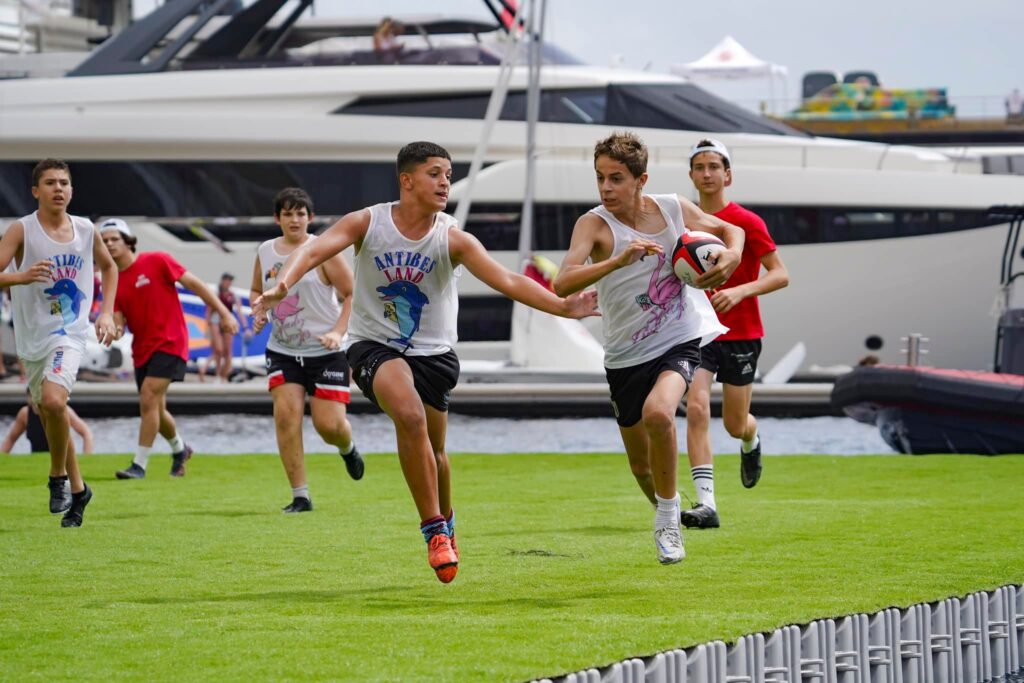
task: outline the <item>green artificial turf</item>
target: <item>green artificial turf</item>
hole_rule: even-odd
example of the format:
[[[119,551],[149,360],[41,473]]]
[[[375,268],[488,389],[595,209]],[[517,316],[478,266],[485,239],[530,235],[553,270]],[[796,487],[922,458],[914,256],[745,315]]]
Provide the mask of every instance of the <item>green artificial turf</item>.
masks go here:
[[[82,529],[63,529],[47,512],[46,457],[0,457],[0,681],[33,679],[514,681],[559,674],[661,651],[827,617],[916,603],[1024,581],[1024,513],[1021,508],[1024,457],[796,456],[766,458],[765,476],[754,491],[741,489],[736,455],[715,460],[722,529],[685,532],[687,559],[670,567],[657,564],[651,530],[653,514],[632,479],[623,455],[453,455],[454,486],[462,564],[454,584],[440,585],[429,568],[416,514],[394,455],[370,455],[364,481],[352,482],[337,456],[307,457],[314,513],[286,516],[278,512],[291,495],[275,456],[194,457],[185,480],[168,478],[169,458],[153,457],[146,481],[115,481],[112,473],[129,462],[122,456],[85,456],[82,469],[96,493]],[[684,491],[693,490],[683,468]]]

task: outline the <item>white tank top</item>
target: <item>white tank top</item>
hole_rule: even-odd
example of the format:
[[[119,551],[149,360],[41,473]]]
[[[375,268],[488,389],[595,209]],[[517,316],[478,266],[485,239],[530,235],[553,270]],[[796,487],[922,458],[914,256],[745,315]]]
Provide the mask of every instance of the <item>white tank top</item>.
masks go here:
[[[727,330],[719,321],[705,293],[685,285],[672,271],[671,256],[677,239],[685,230],[681,205],[674,194],[644,196],[656,202],[667,224],[664,230],[656,234],[642,233],[622,223],[601,205],[589,211],[605,221],[613,235],[612,258],[620,254],[633,239],[642,238],[658,242],[664,248],[664,254],[646,257],[642,260],[606,275],[596,283],[604,333],[605,367],[613,369],[634,366],[659,357],[675,345],[700,338],[702,347]]]
[[[269,350],[293,356],[322,356],[336,352],[321,345],[318,338],[333,329],[342,311],[334,286],[322,283],[318,268],[309,271],[289,289],[289,293],[269,314],[272,329],[267,344]],[[264,292],[275,285],[279,274],[292,254],[280,254],[275,247],[276,238],[262,243],[257,250],[262,272],[262,281]],[[309,243],[316,238],[311,235],[305,244]]]
[[[392,203],[382,203],[369,208],[371,215],[369,227],[355,258],[355,283],[350,333],[350,341],[373,341],[385,344],[411,356],[439,355],[452,349],[457,339],[458,300],[456,282],[449,251],[448,231],[456,228],[455,218],[445,213],[436,213],[432,229],[419,241],[406,238],[399,231],[392,219]]]
[[[24,228],[23,255],[17,270],[24,271],[39,261],[47,260],[52,263],[50,282],[14,286],[10,288],[12,298],[17,356],[30,361],[41,360],[56,348],[69,345],[84,350],[90,327],[89,314],[92,305],[94,285],[93,260],[94,226],[88,219],[69,215],[74,233],[72,240],[64,243],[58,242],[48,236],[39,222],[37,212],[19,219]]]

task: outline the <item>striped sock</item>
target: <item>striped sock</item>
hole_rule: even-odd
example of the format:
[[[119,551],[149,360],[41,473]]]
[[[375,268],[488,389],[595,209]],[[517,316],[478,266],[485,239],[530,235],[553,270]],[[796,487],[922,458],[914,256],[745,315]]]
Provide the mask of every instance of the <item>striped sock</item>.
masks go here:
[[[455,517],[454,508],[452,508],[447,516],[445,520],[449,537],[453,537],[455,534]]]
[[[714,491],[714,485],[713,466],[710,464],[696,466],[691,468],[691,472],[699,504],[705,505],[716,510]]]
[[[440,534],[448,536],[447,522],[443,516],[439,515],[421,522],[421,529],[425,542],[429,543],[433,537]]]

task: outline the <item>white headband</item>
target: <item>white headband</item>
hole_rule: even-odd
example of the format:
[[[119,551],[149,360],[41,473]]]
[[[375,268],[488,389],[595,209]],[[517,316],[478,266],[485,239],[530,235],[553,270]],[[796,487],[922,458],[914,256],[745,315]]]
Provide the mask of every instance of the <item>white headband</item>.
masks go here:
[[[705,152],[714,152],[719,154],[726,160],[731,161],[729,153],[725,145],[719,141],[715,140],[701,141],[711,143],[702,146],[696,145],[692,148],[689,157],[691,159],[698,154]]]

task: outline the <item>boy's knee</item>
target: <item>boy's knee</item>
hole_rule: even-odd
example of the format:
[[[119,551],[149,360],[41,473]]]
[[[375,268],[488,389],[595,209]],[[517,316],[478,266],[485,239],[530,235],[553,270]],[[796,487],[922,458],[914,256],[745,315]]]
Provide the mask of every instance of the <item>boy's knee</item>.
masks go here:
[[[645,409],[643,413],[642,419],[644,426],[648,433],[654,434],[669,431],[674,428],[674,421],[675,417],[674,413],[660,408],[654,409]]]

